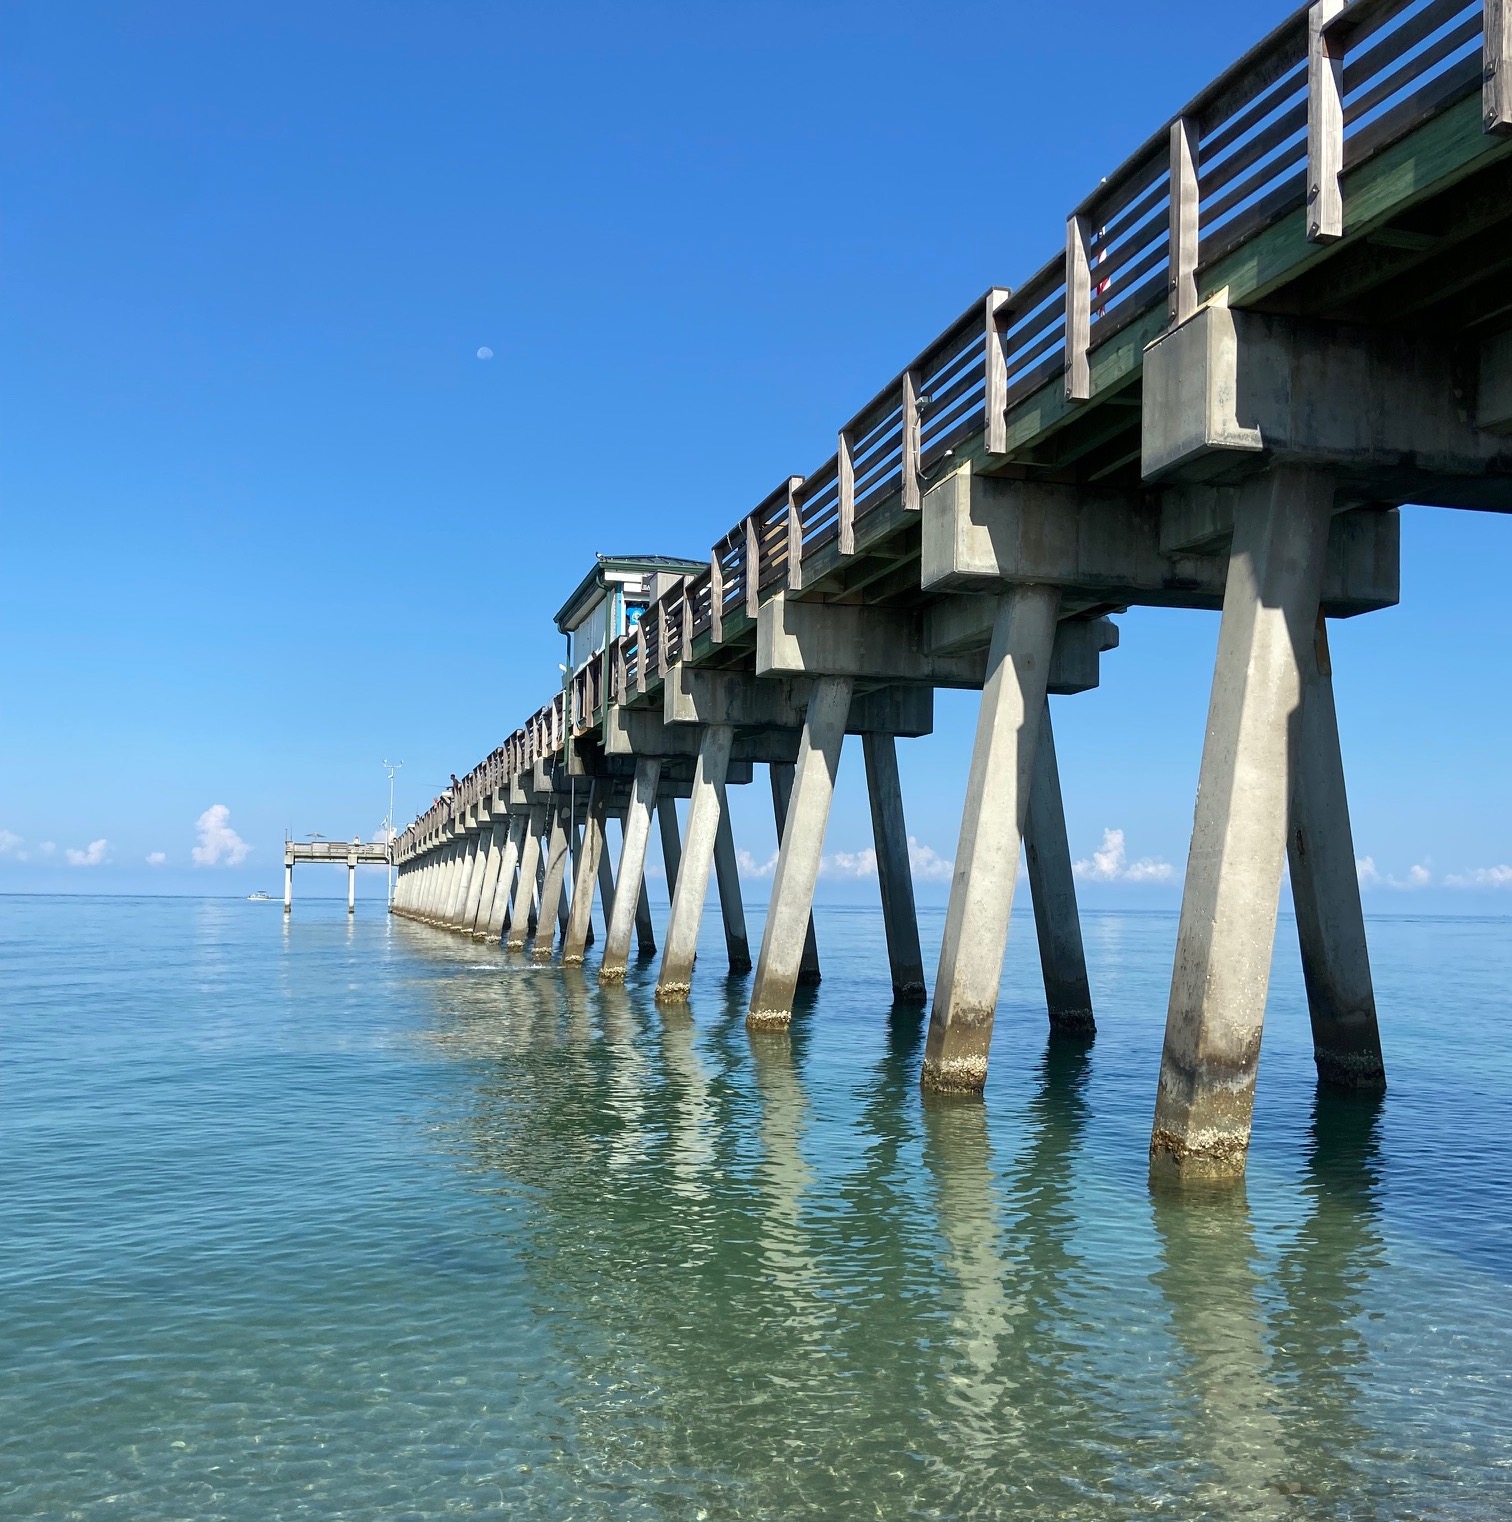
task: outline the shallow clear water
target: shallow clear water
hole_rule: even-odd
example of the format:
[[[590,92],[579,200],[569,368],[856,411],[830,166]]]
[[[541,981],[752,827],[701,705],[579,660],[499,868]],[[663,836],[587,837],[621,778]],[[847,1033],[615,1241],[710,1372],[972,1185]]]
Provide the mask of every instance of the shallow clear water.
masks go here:
[[[1391,1091],[1380,1105],[1317,1091],[1290,925],[1282,923],[1247,1187],[1220,1198],[1151,1196],[1144,1168],[1175,915],[1088,914],[1085,927],[1100,1029],[1092,1048],[1048,1045],[1029,924],[1016,919],[985,1104],[924,1105],[919,1094],[920,1020],[891,1013],[879,914],[847,908],[818,913],[826,981],[787,1037],[746,1035],[743,980],[725,983],[717,940],[706,937],[690,1019],[655,1012],[648,964],[619,992],[412,924],[337,904],[255,905],[230,900],[0,898],[0,1516],[7,1518],[657,1517],[1501,1517],[1512,1513],[1512,920],[1381,919],[1370,924]]]

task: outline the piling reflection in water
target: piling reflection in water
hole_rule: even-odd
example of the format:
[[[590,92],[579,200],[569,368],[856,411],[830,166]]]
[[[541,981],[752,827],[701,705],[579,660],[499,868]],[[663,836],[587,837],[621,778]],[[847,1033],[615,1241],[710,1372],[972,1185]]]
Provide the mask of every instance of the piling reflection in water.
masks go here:
[[[723,1515],[954,1513],[1119,1518],[1157,1507],[1190,1517],[1304,1517],[1360,1505],[1376,1434],[1360,1398],[1367,1285],[1384,1254],[1377,1224],[1379,1100],[1319,1091],[1292,1229],[1259,1231],[1245,1189],[1157,1191],[1130,1206],[1123,1183],[1105,1188],[1091,1134],[1098,1048],[1062,1037],[1040,1042],[1016,1103],[919,1103],[923,1016],[917,1009],[843,1010],[844,1030],[826,1029],[834,1003],[801,1010],[786,1032],[747,1031],[738,981],[684,1010],[657,1012],[644,968],[619,985],[501,965],[428,982],[427,1038],[477,1063],[457,1138],[489,1188],[526,1204],[510,1213],[515,1248],[559,1331],[560,1379],[573,1393],[584,1473],[631,1473],[674,1513],[701,1506]]]

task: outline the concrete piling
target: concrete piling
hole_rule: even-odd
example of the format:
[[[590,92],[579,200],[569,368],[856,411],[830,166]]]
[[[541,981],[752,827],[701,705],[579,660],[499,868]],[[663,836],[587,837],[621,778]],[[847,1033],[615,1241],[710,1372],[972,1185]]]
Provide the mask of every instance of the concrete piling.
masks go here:
[[[1385,1076],[1336,717],[1326,625],[1320,613],[1312,642],[1301,651],[1301,706],[1292,758],[1292,786],[1288,858],[1318,1074],[1322,1081],[1339,1087],[1384,1090]]]
[[[1025,822],[1024,849],[1051,1032],[1084,1037],[1095,1035],[1095,1028],[1048,698],[1041,719]]]
[[[851,677],[826,675],[815,679],[802,729],[796,771],[786,814],[747,1021],[750,1029],[782,1029],[790,1022],[821,860],[826,829],[854,685]]]
[[[660,1002],[684,1001],[690,989],[698,935],[721,812],[720,796],[733,742],[733,728],[724,724],[710,724],[702,731],[693,779],[686,839],[677,872],[656,995]]]
[[[718,790],[720,811],[715,841],[714,863],[727,949],[729,971],[736,976],[749,972],[752,966],[732,827],[729,815],[727,789],[722,783]]]
[[[591,918],[595,889],[604,855],[607,801],[605,788],[595,782],[591,789],[585,824],[575,869],[569,918],[563,942],[562,957],[564,964],[574,965],[583,963],[591,931]]]
[[[530,931],[532,900],[535,891],[541,855],[541,838],[546,820],[546,804],[533,802],[530,806],[521,847],[519,873],[509,918],[509,928],[505,943],[507,948],[514,951],[523,951]]]
[[[1060,599],[1058,587],[1030,584],[1008,589],[997,601],[921,1078],[924,1089],[938,1093],[976,1095],[983,1089],[1040,725]]]
[[[623,981],[627,965],[631,933],[644,892],[644,870],[652,813],[655,808],[662,764],[658,757],[637,758],[630,800],[625,815],[621,856],[599,975],[600,983]]]
[[[1183,1177],[1223,1179],[1241,1176],[1245,1166],[1289,815],[1289,760],[1301,700],[1301,659],[1312,642],[1334,489],[1328,475],[1303,469],[1275,467],[1249,482],[1236,501],[1232,545],[1178,934],[1150,1152],[1151,1168]]]
[[[923,1004],[927,997],[920,946],[908,846],[894,736],[870,732],[862,735],[864,760],[871,811],[874,843],[894,998],[897,1004]]]
[[[528,814],[522,807],[510,813],[501,851],[493,895],[482,931],[485,939],[495,942],[501,941],[508,920],[517,867],[528,826]]]
[[[481,935],[485,932],[497,886],[497,880],[502,862],[503,846],[508,831],[508,819],[503,817],[493,817],[485,830],[481,842],[482,870],[479,876],[471,913],[465,916],[463,929],[474,935]]]
[[[783,835],[794,781],[795,767],[793,763],[774,762],[769,765],[770,782],[773,804],[775,831],[779,846]],[[799,986],[816,986],[821,980],[821,971],[814,925],[811,913],[806,929],[798,979]]]
[[[532,954],[537,960],[550,957],[555,936],[558,932],[569,857],[569,805],[565,798],[558,798],[551,811],[547,850],[545,856],[539,910],[531,946]]]

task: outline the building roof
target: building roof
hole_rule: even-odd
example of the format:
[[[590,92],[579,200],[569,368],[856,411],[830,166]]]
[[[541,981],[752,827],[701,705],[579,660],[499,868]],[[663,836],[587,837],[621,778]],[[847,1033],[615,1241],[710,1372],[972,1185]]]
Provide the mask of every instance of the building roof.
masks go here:
[[[594,566],[578,585],[555,616],[556,627],[564,633],[578,624],[586,613],[601,599],[610,574],[643,575],[656,572],[694,574],[703,570],[708,562],[663,555],[620,556],[597,554]]]

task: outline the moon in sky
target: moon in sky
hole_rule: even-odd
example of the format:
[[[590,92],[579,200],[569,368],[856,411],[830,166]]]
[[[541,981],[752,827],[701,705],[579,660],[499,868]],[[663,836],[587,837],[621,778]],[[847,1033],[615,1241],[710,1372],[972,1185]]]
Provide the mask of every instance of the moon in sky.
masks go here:
[[[480,360],[491,360],[494,356],[494,352],[491,347],[483,346],[476,351],[476,357]]]

